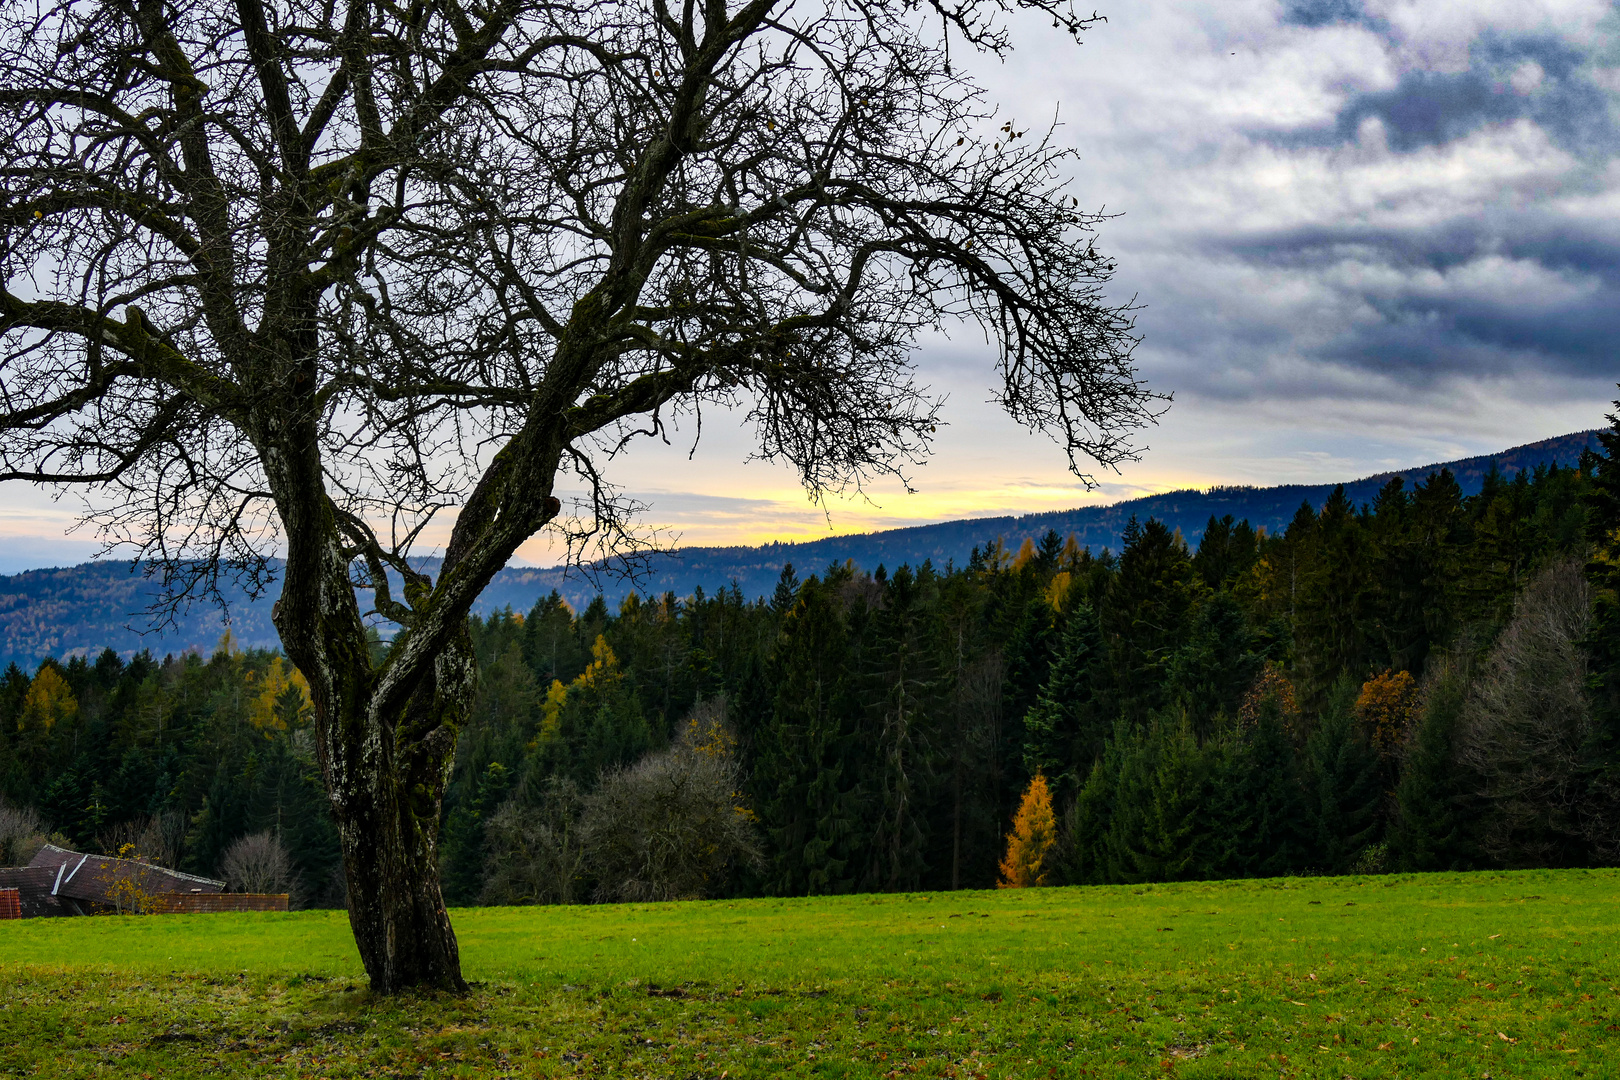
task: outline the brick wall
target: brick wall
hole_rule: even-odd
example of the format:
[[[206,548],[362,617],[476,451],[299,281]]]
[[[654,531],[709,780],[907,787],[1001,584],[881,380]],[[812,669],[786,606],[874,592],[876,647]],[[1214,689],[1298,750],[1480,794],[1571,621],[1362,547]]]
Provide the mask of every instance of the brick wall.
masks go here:
[[[18,919],[22,918],[20,899],[20,891],[16,888],[0,888],[0,920],[11,919]]]
[[[154,898],[149,910],[155,914],[190,914],[232,912],[256,912],[273,911],[284,912],[288,910],[288,894],[193,893],[189,894],[165,894]]]

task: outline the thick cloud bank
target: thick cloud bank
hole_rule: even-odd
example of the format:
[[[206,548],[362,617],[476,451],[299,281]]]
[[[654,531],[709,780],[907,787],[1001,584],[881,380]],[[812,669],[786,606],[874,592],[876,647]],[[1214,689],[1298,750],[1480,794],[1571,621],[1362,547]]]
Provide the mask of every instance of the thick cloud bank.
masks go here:
[[[1284,427],[1305,408],[1323,428],[1501,428],[1538,410],[1593,422],[1620,371],[1613,343],[1620,328],[1620,16],[1601,3],[1308,0],[1190,3],[1152,1],[1121,7],[1076,56],[1036,35],[1019,66],[985,73],[1024,109],[1061,107],[1062,135],[1085,153],[1077,185],[1125,211],[1106,236],[1121,258],[1122,284],[1142,297],[1143,360],[1157,382],[1179,391],[1194,414],[1225,406]]]

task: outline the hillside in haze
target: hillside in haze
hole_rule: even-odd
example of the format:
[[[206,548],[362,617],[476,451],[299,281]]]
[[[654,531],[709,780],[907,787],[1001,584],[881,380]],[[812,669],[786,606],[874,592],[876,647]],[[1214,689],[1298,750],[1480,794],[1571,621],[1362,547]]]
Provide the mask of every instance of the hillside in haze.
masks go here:
[[[509,568],[498,574],[475,607],[481,614],[507,606],[526,612],[538,598],[556,588],[578,611],[600,590],[614,606],[628,593],[689,595],[699,587],[711,593],[735,582],[747,597],[769,595],[785,563],[792,563],[801,576],[849,559],[863,568],[967,561],[971,549],[1001,539],[1010,549],[1051,529],[1095,550],[1115,548],[1130,517],[1160,519],[1196,545],[1210,516],[1228,515],[1274,532],[1285,528],[1303,502],[1318,508],[1336,484],[1179,490],[1102,506],[1015,516],[969,519],[796,543],[680,549],[658,558],[635,584],[607,573],[591,579],[556,568]],[[0,577],[0,667],[12,661],[30,669],[44,656],[94,655],[107,646],[128,657],[144,647],[155,653],[211,650],[226,626],[219,610],[195,606],[165,633],[138,634],[153,596],[152,585],[126,563],[100,562]],[[1354,504],[1368,502],[1393,475],[1414,483],[1443,468],[1451,469],[1465,495],[1477,493],[1493,466],[1507,475],[1545,465],[1574,466],[1585,448],[1596,446],[1596,431],[1585,431],[1532,443],[1493,454],[1366,477],[1343,485]],[[240,591],[230,596],[232,632],[245,647],[273,647],[278,643],[268,617],[272,594],[250,603]]]

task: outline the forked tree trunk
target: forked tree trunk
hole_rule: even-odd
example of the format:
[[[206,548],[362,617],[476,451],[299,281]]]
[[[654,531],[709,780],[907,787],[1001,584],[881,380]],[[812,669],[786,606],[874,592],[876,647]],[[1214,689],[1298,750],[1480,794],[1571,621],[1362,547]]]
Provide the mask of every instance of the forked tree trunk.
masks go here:
[[[418,987],[464,992],[457,942],[441,894],[438,863],[440,812],[459,730],[476,689],[477,667],[470,637],[459,618],[437,646],[415,645],[382,669],[373,669],[363,618],[349,582],[349,561],[333,538],[329,506],[323,498],[285,504],[289,551],[282,595],[271,615],[288,655],[308,677],[314,706],[317,750],[344,856],[350,922],[373,992],[390,994]],[[409,696],[394,694],[392,706],[384,702],[385,687],[397,687],[407,664],[415,675]]]
[[[333,790],[333,802],[344,858],[350,923],[373,992],[388,994],[419,987],[459,991],[467,989],[460,970],[458,942],[442,897],[439,872],[439,824],[445,776],[453,753],[454,742],[446,738],[442,754],[418,751],[402,755],[392,738],[382,737],[364,753],[341,790]]]
[[[431,670],[398,716],[377,716],[375,700],[368,700],[366,711],[323,726],[329,792],[343,847],[351,927],[374,992],[392,994],[415,987],[464,992],[456,937],[445,908],[440,885],[438,844],[442,802],[455,750],[456,735],[476,687],[476,663],[468,634],[462,629],[431,663]]]

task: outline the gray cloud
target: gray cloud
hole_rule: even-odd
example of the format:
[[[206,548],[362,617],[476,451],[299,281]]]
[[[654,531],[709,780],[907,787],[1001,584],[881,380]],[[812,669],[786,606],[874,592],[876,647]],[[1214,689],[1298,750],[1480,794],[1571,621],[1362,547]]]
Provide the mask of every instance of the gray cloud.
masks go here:
[[[1387,26],[1384,20],[1370,16],[1361,0],[1290,0],[1284,6],[1282,24],[1315,29],[1340,23],[1361,24],[1378,27]]]
[[[1440,2],[1394,5],[1354,0],[1290,0],[1281,9],[1201,7],[1204,40],[1181,34],[1163,12],[1145,25],[1170,34],[1182,52],[1160,75],[1202,82],[1205,98],[1169,111],[1155,143],[1123,124],[1113,133],[1122,160],[1146,146],[1158,153],[1153,180],[1134,193],[1119,238],[1124,282],[1144,300],[1142,355],[1157,379],[1182,394],[1182,408],[1242,407],[1261,412],[1283,402],[1310,400],[1354,416],[1360,399],[1423,412],[1467,386],[1471,407],[1502,408],[1558,402],[1620,377],[1620,136],[1614,16],[1577,6],[1481,5],[1462,10]],[[1511,395],[1498,405],[1481,401],[1491,394]]]
[[[1487,125],[1526,118],[1547,132],[1562,149],[1581,156],[1612,152],[1617,144],[1609,94],[1592,82],[1586,65],[1590,58],[1566,42],[1546,36],[1512,38],[1489,33],[1472,48],[1471,67],[1461,72],[1414,70],[1404,72],[1395,88],[1354,95],[1337,116],[1333,131],[1340,141],[1353,141],[1368,118],[1381,120],[1390,148],[1401,152],[1441,145],[1463,138]]]

